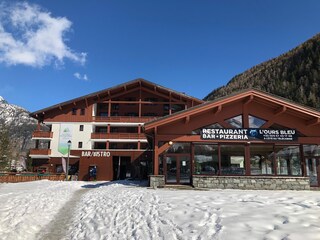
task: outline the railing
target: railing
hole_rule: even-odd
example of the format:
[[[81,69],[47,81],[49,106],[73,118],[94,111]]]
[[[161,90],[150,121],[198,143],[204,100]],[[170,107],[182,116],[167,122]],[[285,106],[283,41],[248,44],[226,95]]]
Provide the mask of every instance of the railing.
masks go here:
[[[53,181],[60,181],[65,180],[65,176],[64,174],[62,175],[41,174],[33,173],[24,173],[18,174],[20,173],[0,173],[0,183],[9,183],[24,182],[41,180],[45,179]]]
[[[51,153],[51,149],[30,149],[30,155],[50,155]]]
[[[133,122],[138,123],[142,123],[150,121],[156,119],[156,117],[139,117],[121,116],[115,116],[111,117],[101,116],[94,116],[92,117],[94,122],[128,122],[132,123]]]
[[[92,133],[91,135],[91,139],[146,139],[144,135],[145,134],[131,133]]]
[[[53,136],[53,132],[43,131],[34,131],[32,135],[32,138],[52,138]]]

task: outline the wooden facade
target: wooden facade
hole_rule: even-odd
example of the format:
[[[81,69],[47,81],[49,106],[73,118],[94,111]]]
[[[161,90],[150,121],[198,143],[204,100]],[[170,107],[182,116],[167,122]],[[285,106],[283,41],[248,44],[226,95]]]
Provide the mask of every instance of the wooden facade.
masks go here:
[[[284,99],[256,90],[247,90],[242,92],[196,106],[172,115],[149,122],[144,125],[144,132],[152,137],[154,147],[153,156],[153,176],[164,176],[165,184],[192,184],[193,179],[198,176],[233,177],[263,176],[288,178],[297,177],[310,177],[310,186],[320,186],[320,114],[317,110],[296,104]],[[248,132],[261,134],[262,138],[247,136]]]
[[[62,151],[63,135],[63,127],[70,130],[69,139],[72,143],[69,156],[71,169],[70,174],[79,174],[79,180],[91,180],[90,171],[95,168],[96,175],[93,179],[102,180],[110,180],[128,178],[145,178],[151,173],[153,149],[149,144],[146,136],[142,131],[143,126],[146,122],[190,108],[203,103],[203,101],[158,85],[142,79],[137,79],[126,83],[65,102],[35,112],[30,115],[38,120],[38,128],[33,134],[36,148],[29,151],[33,162],[34,171],[42,171],[52,173],[62,173],[62,158],[68,159],[67,153]]]

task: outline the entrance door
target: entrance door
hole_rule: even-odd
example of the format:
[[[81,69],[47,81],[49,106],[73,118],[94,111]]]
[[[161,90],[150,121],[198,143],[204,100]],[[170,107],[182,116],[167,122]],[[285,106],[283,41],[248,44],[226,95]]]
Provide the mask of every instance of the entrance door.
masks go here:
[[[132,177],[131,176],[131,159],[130,157],[122,156],[113,156],[113,180],[121,180]]]
[[[190,156],[188,155],[167,155],[164,157],[165,165],[164,163],[165,169],[166,183],[173,184],[190,184],[191,172],[190,160]]]
[[[318,158],[312,157],[314,158],[307,158],[305,159],[306,163],[306,173],[308,177],[309,175],[310,181],[310,186],[319,186],[320,184],[320,163],[319,165],[320,159]]]

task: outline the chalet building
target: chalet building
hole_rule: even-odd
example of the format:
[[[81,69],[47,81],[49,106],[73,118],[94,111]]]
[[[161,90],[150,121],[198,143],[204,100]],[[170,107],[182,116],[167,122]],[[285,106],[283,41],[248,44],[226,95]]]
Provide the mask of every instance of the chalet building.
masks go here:
[[[173,114],[177,112],[203,103],[203,101],[158,85],[142,79],[137,79],[132,81],[62,103],[31,113],[31,116],[38,120],[38,129],[32,134],[35,142],[35,149],[30,150],[34,171],[52,173],[63,173],[62,158],[67,159],[69,152],[70,167],[69,174],[78,174],[78,180],[89,180],[94,169],[96,175],[95,180],[111,180],[129,178],[146,178],[152,171],[152,162],[153,150],[148,143],[147,136],[142,131],[144,124],[159,117]],[[72,142],[68,148],[68,141]]]
[[[256,90],[248,90],[213,101],[207,102],[171,115],[154,120],[144,124],[144,131],[153,141],[153,155],[154,163],[153,174],[150,178],[150,185],[156,187],[167,184],[189,184],[199,188],[228,188],[251,189],[309,189],[314,186],[319,188],[320,180],[320,112],[291,102],[287,100]]]
[[[96,170],[96,180],[110,180],[130,178],[149,178],[150,186],[157,187],[170,184],[180,185],[185,184],[200,188],[278,189],[307,189],[320,186],[320,112],[261,91],[249,89],[214,101],[206,102],[158,85],[142,79],[138,79],[123,84],[46,108],[30,114],[39,121],[38,130],[33,133],[36,148],[29,151],[33,162],[34,171],[44,171],[54,173],[62,173],[62,158],[67,158],[69,150],[66,143],[71,139],[70,156],[70,174],[78,172],[79,180],[90,180],[90,170]]]

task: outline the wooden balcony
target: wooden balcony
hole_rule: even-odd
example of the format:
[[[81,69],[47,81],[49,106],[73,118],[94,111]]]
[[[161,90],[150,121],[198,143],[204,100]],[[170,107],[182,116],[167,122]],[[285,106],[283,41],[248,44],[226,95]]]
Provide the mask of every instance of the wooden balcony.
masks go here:
[[[121,116],[115,116],[111,117],[99,116],[94,116],[92,117],[94,122],[114,122],[135,123],[143,123],[156,119],[156,117],[139,117]]]
[[[51,155],[51,149],[30,149],[30,155]]]
[[[32,135],[32,138],[52,138],[53,136],[53,132],[43,131],[34,131]]]
[[[145,140],[146,139],[144,134],[132,133],[92,133],[91,135],[91,139],[141,139]]]

